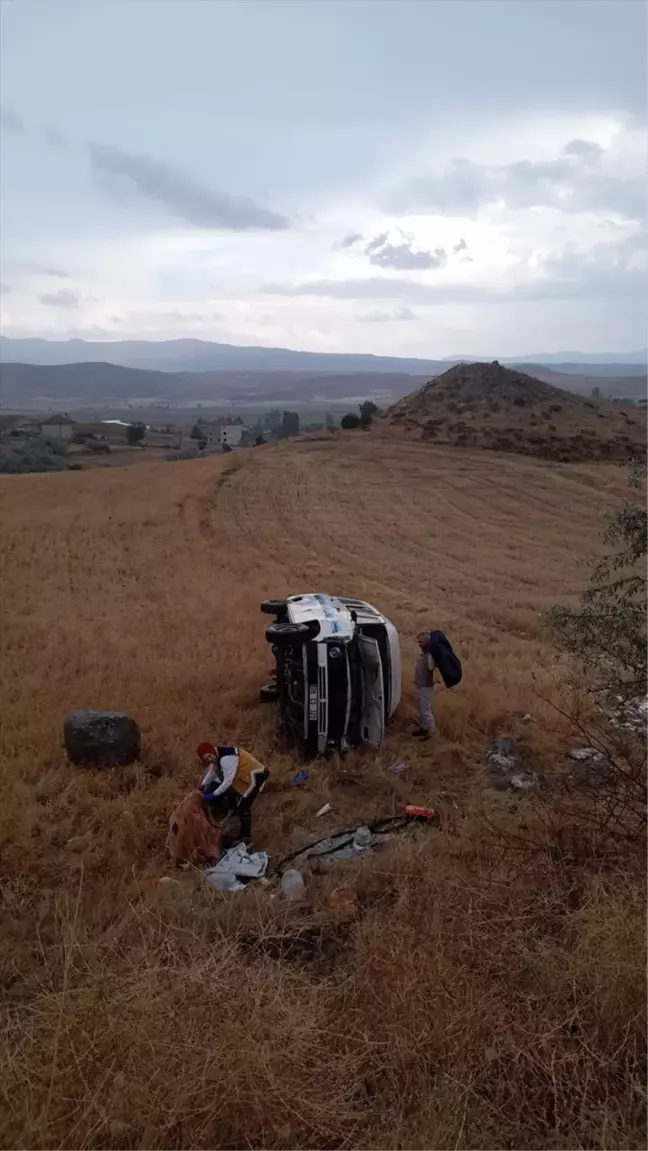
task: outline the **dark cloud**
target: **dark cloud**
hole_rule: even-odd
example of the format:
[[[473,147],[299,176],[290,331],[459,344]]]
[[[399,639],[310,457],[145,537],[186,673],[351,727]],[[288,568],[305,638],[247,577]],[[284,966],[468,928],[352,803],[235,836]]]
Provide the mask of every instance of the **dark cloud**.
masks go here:
[[[500,166],[479,166],[466,159],[455,159],[443,174],[413,178],[392,197],[391,208],[400,212],[429,211],[458,215],[475,213],[481,208],[500,203],[512,209],[551,207],[567,213],[591,211],[604,211],[634,219],[644,218],[646,208],[645,180],[643,176],[618,176],[601,166],[605,153],[598,143],[574,139],[565,146],[557,158],[547,161],[520,161]]]
[[[361,322],[368,323],[379,323],[409,321],[415,321],[419,318],[414,311],[408,306],[403,306],[392,312],[378,311],[356,314],[355,319]]]
[[[463,251],[466,251],[468,246],[466,240],[462,237],[457,244],[453,246],[453,253],[457,254]]]
[[[7,130],[18,133],[26,130],[23,121],[13,109],[7,106],[0,109],[0,125]]]
[[[281,231],[290,225],[286,217],[261,206],[246,198],[233,196],[225,192],[202,187],[186,174],[166,163],[138,153],[129,153],[115,147],[92,143],[88,147],[94,173],[101,178],[108,176],[122,178],[144,197],[161,203],[175,216],[196,227],[240,231],[257,228]]]
[[[447,259],[447,252],[442,248],[438,248],[431,252],[423,250],[414,250],[411,238],[403,235],[402,241],[398,243],[389,243],[388,238],[388,233],[383,233],[370,242],[364,249],[370,263],[377,266],[402,270],[419,270],[436,269],[445,266]]]
[[[342,239],[337,246],[342,249],[350,248],[359,242],[363,239],[362,235],[358,233],[351,233]]]
[[[388,233],[386,232],[376,237],[365,246],[365,254],[370,256],[386,244],[388,239]]]
[[[56,149],[63,150],[69,147],[66,137],[57,129],[48,125],[42,131],[43,138],[46,144]]]
[[[567,144],[563,149],[563,153],[568,156],[582,157],[586,162],[592,163],[601,158],[604,153],[602,146],[596,142],[578,139],[574,139]]]
[[[55,292],[42,294],[38,297],[40,302],[47,306],[69,309],[74,309],[78,307],[80,303],[79,297],[74,292],[69,289],[61,289]]]

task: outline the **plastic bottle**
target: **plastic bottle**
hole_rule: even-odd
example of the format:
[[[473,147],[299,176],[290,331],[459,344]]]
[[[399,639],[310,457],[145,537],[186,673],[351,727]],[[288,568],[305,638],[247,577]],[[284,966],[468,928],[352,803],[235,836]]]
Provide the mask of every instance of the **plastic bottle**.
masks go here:
[[[284,898],[291,901],[303,900],[305,894],[305,886],[303,878],[299,870],[295,869],[288,869],[283,874],[281,878],[281,893]]]
[[[369,827],[362,825],[356,831],[353,840],[353,847],[357,850],[363,850],[371,846],[373,837]]]

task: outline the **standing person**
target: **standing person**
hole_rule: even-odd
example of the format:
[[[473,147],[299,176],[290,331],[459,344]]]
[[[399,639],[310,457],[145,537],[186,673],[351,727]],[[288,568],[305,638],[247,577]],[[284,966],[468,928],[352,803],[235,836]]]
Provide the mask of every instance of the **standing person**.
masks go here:
[[[223,809],[238,813],[242,840],[249,843],[251,836],[251,814],[252,804],[269,778],[269,770],[244,749],[232,746],[216,746],[208,741],[198,745],[197,754],[207,770],[200,787],[207,806],[214,814]]]
[[[416,638],[421,652],[416,661],[414,672],[414,680],[416,691],[419,716],[419,727],[412,733],[423,741],[427,740],[436,733],[436,725],[431,705],[434,686],[434,676],[435,664],[429,650],[430,638],[429,633],[419,633]]]

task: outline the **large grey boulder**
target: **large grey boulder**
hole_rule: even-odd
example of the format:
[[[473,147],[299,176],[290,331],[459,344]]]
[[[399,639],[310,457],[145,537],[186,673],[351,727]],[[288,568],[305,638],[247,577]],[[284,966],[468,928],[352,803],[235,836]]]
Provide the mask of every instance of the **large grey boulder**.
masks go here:
[[[76,765],[101,766],[118,766],[130,764],[139,758],[141,747],[141,739],[139,727],[131,717],[123,712],[80,710],[69,714],[64,723],[64,742],[70,760]]]

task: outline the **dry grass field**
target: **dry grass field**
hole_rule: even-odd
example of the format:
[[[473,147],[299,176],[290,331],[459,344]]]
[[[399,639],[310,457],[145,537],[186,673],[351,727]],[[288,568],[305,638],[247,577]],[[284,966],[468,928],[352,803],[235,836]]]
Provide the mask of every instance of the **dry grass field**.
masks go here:
[[[588,863],[544,849],[534,801],[489,791],[480,759],[492,735],[515,735],[551,779],[568,737],[545,702],[558,669],[538,614],[554,601],[577,595],[588,579],[584,560],[597,550],[602,513],[626,494],[624,469],[609,465],[554,465],[521,457],[467,452],[357,433],[275,446],[205,461],[1,478],[3,696],[0,753],[0,983],[2,990],[0,1145],[25,1148],[632,1148],[645,1146],[644,889],[629,861]],[[276,743],[273,711],[256,701],[271,660],[258,603],[263,597],[314,589],[365,597],[389,614],[402,632],[405,698],[382,752],[311,765],[307,788],[291,787],[296,761]],[[269,763],[274,779],[255,807],[254,840],[275,858],[329,830],[397,812],[405,801],[432,803],[443,813],[443,827],[396,841],[381,853],[309,881],[309,906],[288,907],[261,886],[237,896],[202,888],[191,872],[179,872],[177,884],[154,885],[170,868],[163,851],[169,812],[199,777],[194,748],[200,739],[238,742]],[[139,720],[145,741],[141,764],[120,771],[71,769],[61,748],[63,717],[78,706],[124,708]],[[439,742],[421,746],[411,739],[413,636],[433,625],[446,630],[464,661],[464,683],[436,697]],[[395,778],[385,769],[399,759],[411,764],[408,775]],[[313,814],[326,801],[334,812],[323,820]]]

